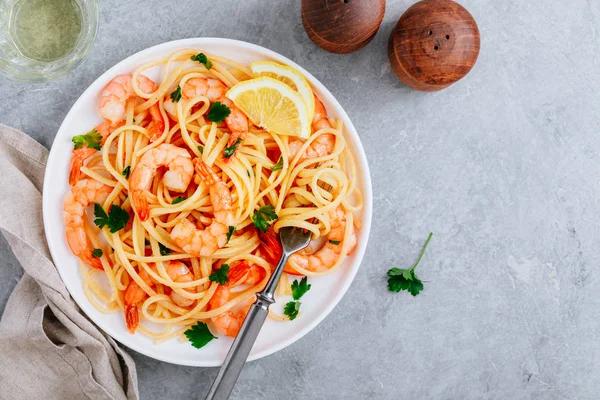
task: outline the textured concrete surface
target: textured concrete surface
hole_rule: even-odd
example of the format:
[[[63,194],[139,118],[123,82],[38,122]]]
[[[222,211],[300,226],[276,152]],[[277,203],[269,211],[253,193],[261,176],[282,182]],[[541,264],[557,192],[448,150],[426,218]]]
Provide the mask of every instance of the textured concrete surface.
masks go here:
[[[380,32],[369,46],[352,55],[331,55],[317,48],[305,35],[300,20],[300,1],[148,1],[142,2],[101,0],[99,37],[88,60],[68,77],[52,83],[33,86],[0,79],[0,122],[24,130],[49,148],[62,118],[83,90],[107,68],[138,50],[169,40],[197,36],[219,36],[245,40],[271,48],[306,67],[335,94],[359,130],[370,163],[375,193],[374,227],[363,266],[345,298],[319,327],[295,344],[274,355],[247,365],[231,398],[240,399],[597,399],[600,392],[600,281],[598,236],[600,232],[600,153],[598,88],[600,84],[599,36],[600,3],[591,1],[461,0],[478,21],[482,37],[482,53],[470,76],[445,91],[429,94],[410,91],[396,80],[387,61],[386,43],[393,25],[412,0],[389,0]],[[217,369],[183,368],[133,354],[138,364],[140,391],[143,399],[202,398]],[[406,267],[413,262],[429,231],[435,232],[431,245],[419,268],[426,289],[419,297],[387,293],[385,273],[391,266]],[[0,244],[0,312],[21,271],[3,239]]]

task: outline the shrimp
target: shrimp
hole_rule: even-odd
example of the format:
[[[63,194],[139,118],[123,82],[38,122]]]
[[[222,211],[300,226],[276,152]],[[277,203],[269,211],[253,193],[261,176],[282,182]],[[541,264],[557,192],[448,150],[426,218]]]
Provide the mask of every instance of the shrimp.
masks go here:
[[[264,269],[252,263],[241,261],[232,267],[228,274],[229,280],[234,287],[241,284],[254,285],[258,283],[264,279],[265,275]]]
[[[105,119],[113,123],[121,121],[125,119],[126,105],[127,101],[132,97],[134,93],[132,87],[132,76],[128,74],[123,74],[115,77],[102,89],[99,100],[98,112]]]
[[[248,120],[245,114],[238,108],[234,105],[232,101],[225,97],[227,86],[219,80],[203,78],[192,78],[187,81],[182,90],[182,97],[187,100],[199,96],[206,96],[210,102],[219,102],[225,105],[230,109],[230,113],[225,119],[225,124],[232,133],[228,141],[228,146],[232,146],[240,139],[244,139],[249,130]],[[165,102],[165,108],[170,115],[176,118],[174,104],[170,99]]]
[[[137,305],[149,296],[134,280],[131,280],[124,293],[123,299],[125,306],[124,310],[127,327],[129,331],[133,334],[139,325],[139,310]],[[175,282],[189,282],[194,279],[193,275],[184,263],[177,261],[171,261],[166,268],[167,275]],[[182,307],[186,307],[193,304],[194,300],[184,297],[172,290],[171,289],[170,297],[176,304]],[[155,286],[156,282],[145,269],[140,268],[138,274],[143,281],[151,287]],[[191,292],[196,292],[195,288],[186,288],[185,290]],[[156,264],[152,263],[148,265],[154,269]]]
[[[314,113],[312,124],[313,130],[316,131],[323,129],[332,127],[327,117],[327,112],[325,107],[318,97],[313,94],[315,102]]]
[[[173,241],[187,253],[196,256],[210,256],[220,248],[224,247],[227,242],[228,226],[235,226],[235,217],[233,211],[233,200],[226,183],[222,181],[214,171],[209,166],[199,159],[195,159],[194,162],[196,171],[200,176],[205,184],[209,186],[209,190],[210,198],[213,208],[214,219],[210,225],[202,230],[196,229],[195,225],[187,219],[183,219],[175,225],[171,232],[170,236]]]
[[[160,138],[164,132],[165,128],[165,122],[157,102],[150,107],[149,112],[152,119],[150,123],[147,127],[147,134],[150,142],[154,142]]]
[[[164,175],[163,180],[165,186],[170,190],[178,192],[184,192],[191,181],[193,174],[193,166],[191,158],[188,152],[184,149],[171,144],[162,144],[153,149],[148,150],[142,157],[133,170],[130,180],[130,192],[132,201],[136,212],[141,221],[145,221],[149,216],[149,207],[146,192],[150,187],[159,167],[163,166],[167,166],[168,170]]]
[[[261,249],[265,259],[271,266],[273,270],[281,258],[283,251],[282,247],[275,233],[271,227],[269,227],[266,233],[258,229],[258,236],[261,243]],[[295,275],[298,275],[298,272],[292,268],[288,263],[284,268],[284,272]]]
[[[324,271],[334,266],[341,254],[346,227],[346,216],[344,211],[339,207],[335,210],[330,211],[329,215],[331,223],[331,228],[327,236],[327,242],[318,250],[312,254],[307,250],[303,250],[291,256],[290,261],[293,261],[302,268],[314,272],[319,272]],[[265,257],[269,263],[274,264],[278,262],[283,250],[273,230],[270,230],[265,233],[259,232],[259,238],[261,242],[261,248],[265,253]],[[353,226],[349,241],[349,245],[346,255],[350,253],[356,245],[356,238]],[[283,271],[293,274],[298,274],[289,261]]]
[[[67,242],[73,254],[85,263],[102,271],[103,267],[100,259],[92,256],[93,249],[88,239],[85,229],[86,208],[92,203],[102,203],[108,196],[111,192],[112,188],[97,181],[89,179],[82,179],[75,184],[67,195],[64,201],[64,216],[66,228],[66,236]]]
[[[231,110],[230,114],[226,117],[225,122],[227,126],[231,131],[231,135],[228,141],[228,146],[230,147],[236,144],[239,140],[243,141],[245,138],[249,130],[248,120],[245,114],[238,108],[234,105],[232,101],[224,97],[219,100]],[[232,159],[233,155],[227,159]]]
[[[73,150],[70,164],[69,183],[73,187],[81,177],[81,168],[86,160],[91,156],[96,153],[97,149],[86,147],[81,147],[81,148]],[[103,145],[106,139],[110,134],[119,125],[112,125],[108,120],[96,126],[95,131],[102,136],[101,145]]]
[[[325,156],[329,154],[333,151],[335,144],[335,135],[328,133],[320,135],[309,145],[304,154],[301,155],[299,162],[309,159]],[[326,110],[323,104],[316,95],[314,95],[315,103],[314,116],[312,122],[312,127],[314,132],[324,129],[332,127],[327,118]],[[292,158],[298,153],[304,142],[299,139],[290,141],[289,146]]]
[[[227,90],[227,86],[217,79],[197,78],[193,78],[188,80],[182,89],[182,95],[184,99],[189,99],[200,96],[206,96],[211,102],[218,101],[223,98]]]
[[[290,259],[296,262],[302,268],[314,272],[320,272],[328,270],[335,265],[341,254],[346,228],[346,215],[343,209],[339,207],[329,212],[331,228],[327,236],[327,241],[323,247],[312,254],[304,250],[291,256]],[[355,248],[357,242],[354,227],[352,226],[352,232],[350,236],[346,256]]]
[[[101,92],[99,102],[98,112],[106,120],[114,124],[125,120],[127,102],[135,97],[135,93],[132,84],[132,74],[123,74],[117,76],[106,85]],[[147,128],[150,141],[156,141],[162,134],[165,127],[165,122],[159,109],[158,102],[150,107],[149,112],[152,119]],[[137,79],[137,83],[140,90],[145,93],[151,93],[156,90],[156,84],[150,79],[143,75],[138,75]]]
[[[219,285],[208,304],[208,310],[216,309],[224,305],[230,300],[231,294],[230,288],[241,284],[254,285],[262,281],[265,275],[263,269],[253,264],[243,261],[231,268],[228,274],[229,280],[226,285]],[[233,308],[212,318],[211,321],[219,334],[228,336],[235,337],[238,333],[253,301],[254,297],[241,302]]]
[[[175,282],[183,283],[184,282],[190,282],[194,280],[194,276],[190,271],[187,265],[182,262],[178,261],[170,261],[170,262],[166,269],[167,275]],[[182,307],[187,307],[193,304],[195,300],[194,299],[190,299],[179,294],[172,290],[170,296],[174,303]],[[189,292],[196,292],[195,288],[187,288],[182,290]]]
[[[216,221],[228,226],[232,226],[235,224],[235,220],[233,212],[233,202],[231,194],[226,183],[220,179],[218,175],[205,163],[199,159],[195,159],[194,162],[196,171],[200,176],[205,184],[209,186],[210,199],[213,206],[213,213]]]
[[[132,279],[129,283],[124,293],[123,302],[124,300],[124,312],[127,328],[133,335],[139,325],[139,312],[137,304],[147,298],[148,294]],[[154,282],[148,272],[144,268],[139,268],[138,274],[143,281],[150,286],[154,286]]]

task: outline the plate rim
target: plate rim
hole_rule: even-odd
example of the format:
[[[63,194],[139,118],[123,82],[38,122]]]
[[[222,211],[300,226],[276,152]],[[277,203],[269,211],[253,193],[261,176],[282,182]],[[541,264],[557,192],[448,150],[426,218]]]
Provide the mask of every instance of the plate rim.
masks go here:
[[[364,187],[362,193],[364,204],[361,229],[364,237],[355,250],[354,262],[349,266],[348,279],[334,299],[309,323],[287,339],[266,349],[250,355],[247,361],[253,361],[270,355],[291,345],[311,331],[325,319],[345,295],[354,281],[362,263],[370,235],[373,205],[372,182],[368,162],[362,142],[350,118],[335,96],[311,73],[285,56],[259,45],[235,39],[212,37],[194,37],[163,42],[133,53],[117,62],[98,77],[86,87],[69,109],[56,133],[51,146],[45,170],[42,197],[42,207],[44,230],[49,233],[48,213],[53,212],[48,195],[54,161],[58,156],[55,144],[63,130],[67,130],[67,124],[77,105],[96,82],[104,80],[110,75],[114,75],[121,65],[134,57],[143,58],[167,48],[201,47],[209,43],[212,45],[220,43],[246,50],[254,51],[298,69],[307,79],[314,86],[341,112],[339,116],[343,119],[347,132],[352,138],[359,175],[362,179]],[[56,261],[55,250],[60,246],[51,235],[45,235],[52,259],[70,296],[87,318],[103,332],[122,345],[148,357],[172,364],[199,367],[218,367],[223,363],[198,360],[182,360],[175,357],[164,356],[147,350],[147,346],[121,342],[116,336],[120,336],[110,325],[92,318],[84,309],[92,304],[86,298],[76,299],[73,295]],[[88,302],[83,307],[80,301]]]

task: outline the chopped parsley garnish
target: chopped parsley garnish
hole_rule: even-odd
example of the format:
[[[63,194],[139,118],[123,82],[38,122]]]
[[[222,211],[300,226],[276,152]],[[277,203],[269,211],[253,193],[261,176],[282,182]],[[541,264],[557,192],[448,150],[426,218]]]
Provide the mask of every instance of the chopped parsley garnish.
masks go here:
[[[161,243],[158,243],[159,247],[160,254],[163,256],[166,256],[171,254],[172,253],[171,249],[165,246]]]
[[[130,174],[131,166],[127,166],[122,172],[122,175],[127,179],[129,179]]]
[[[230,226],[228,227],[229,231],[227,234],[227,243],[228,243],[232,236],[235,231],[235,227],[234,226]]]
[[[249,170],[247,170],[247,173],[248,177],[251,177],[251,174]]]
[[[101,150],[101,145],[102,137],[94,128],[93,130],[84,135],[78,135],[73,137],[72,141],[74,144],[74,149],[76,150],[81,148],[85,145],[87,148],[91,148],[97,150]]]
[[[342,241],[330,240],[329,239],[329,243],[333,244],[334,245],[339,245],[341,242]]]
[[[409,269],[392,268],[388,272],[388,287],[390,291],[399,292],[403,290],[407,290],[414,296],[418,295],[423,289],[423,284],[416,274],[415,269],[418,265],[426,250],[433,234],[430,233],[418,258],[414,265]]]
[[[223,264],[220,269],[215,270],[209,277],[209,280],[215,282],[219,283],[220,285],[224,285],[228,283],[229,279],[228,274],[230,267],[228,264]]]
[[[179,85],[176,90],[171,93],[170,96],[171,100],[176,103],[180,101],[182,96],[181,92],[181,88]]]
[[[108,215],[104,210],[100,204],[96,203],[94,205],[94,212],[95,218],[94,222],[100,229],[107,225],[111,233],[114,233],[122,229],[126,226],[130,216],[128,212],[117,205],[111,205]]]
[[[96,248],[92,251],[92,257],[97,258],[98,258],[102,257],[103,253],[102,249]]]
[[[204,146],[202,145],[198,145],[198,149],[201,154],[203,154],[204,148]]]
[[[267,229],[270,225],[269,221],[277,220],[278,216],[274,211],[274,205],[268,205],[259,208],[252,216],[252,220],[256,228],[261,230],[263,233],[267,233]]]
[[[150,245],[150,242],[146,239],[144,239],[144,245],[146,246]]]
[[[202,64],[209,70],[211,69],[213,64],[212,63],[204,53],[200,53],[189,58],[193,61],[197,61]]]
[[[187,198],[186,196],[180,196],[173,200],[171,204],[174,205],[182,202],[188,199]]]
[[[304,294],[310,290],[311,286],[312,285],[307,283],[307,278],[305,275],[298,283],[298,280],[294,280],[294,281],[291,286],[293,299],[296,300],[300,300],[300,299]]]
[[[280,157],[277,163],[273,167],[269,168],[273,171],[281,170],[283,167],[283,157]]]
[[[207,114],[207,119],[215,123],[219,123],[226,119],[230,115],[231,111],[229,107],[222,103],[217,101],[212,103],[210,108]]]
[[[223,153],[223,157],[226,158],[230,158],[235,152],[237,148],[242,141],[241,137],[240,139],[239,137],[234,144],[228,147],[226,147]]]
[[[202,322],[198,322],[183,333],[189,340],[192,346],[198,349],[203,347],[207,344],[214,339],[218,339],[210,331],[206,323]]]
[[[284,308],[284,313],[288,318],[290,320],[294,320],[298,316],[301,304],[300,300],[304,294],[310,290],[311,284],[307,284],[307,277],[303,277],[300,281],[296,280],[295,279],[291,286],[292,292],[292,296],[294,300],[287,303]]]
[[[297,301],[290,301],[285,305],[284,309],[284,313],[288,318],[289,320],[293,320],[298,316],[300,307],[301,306],[301,302]]]

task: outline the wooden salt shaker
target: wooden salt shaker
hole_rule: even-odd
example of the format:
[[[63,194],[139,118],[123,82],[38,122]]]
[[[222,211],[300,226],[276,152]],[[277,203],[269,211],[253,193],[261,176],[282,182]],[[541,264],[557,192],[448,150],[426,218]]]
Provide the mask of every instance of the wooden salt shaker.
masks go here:
[[[400,18],[389,39],[388,54],[391,65],[396,75],[404,84],[415,89],[425,91],[437,91],[446,88],[464,77],[473,67],[477,59],[480,48],[480,35],[476,22],[469,12],[459,4],[452,0],[422,0],[409,8]]]
[[[373,38],[379,29],[384,15],[386,0],[302,0],[301,12],[303,25],[310,39],[320,47],[330,52],[343,54],[356,51],[367,45]]]

